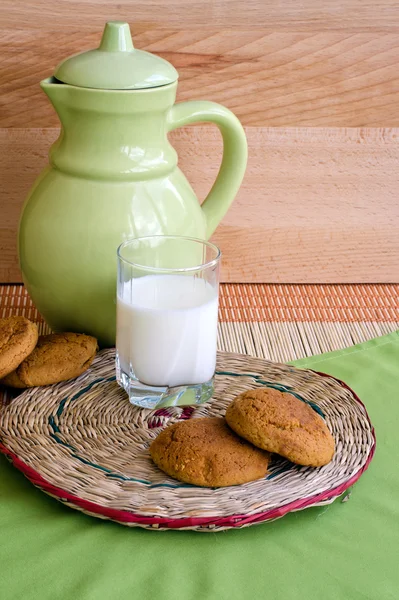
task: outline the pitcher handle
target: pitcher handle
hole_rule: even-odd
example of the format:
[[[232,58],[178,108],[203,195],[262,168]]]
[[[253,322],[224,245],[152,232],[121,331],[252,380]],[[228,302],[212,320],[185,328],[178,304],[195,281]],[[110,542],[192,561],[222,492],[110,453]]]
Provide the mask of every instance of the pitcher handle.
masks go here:
[[[223,155],[221,165],[216,179],[208,195],[202,204],[202,208],[205,214],[207,227],[207,237],[210,237],[234,200],[243,179],[247,162],[247,143],[244,129],[235,115],[222,105],[208,101],[189,101],[176,104],[171,108],[168,114],[168,131],[193,123],[204,122],[215,123],[221,132],[223,143]]]

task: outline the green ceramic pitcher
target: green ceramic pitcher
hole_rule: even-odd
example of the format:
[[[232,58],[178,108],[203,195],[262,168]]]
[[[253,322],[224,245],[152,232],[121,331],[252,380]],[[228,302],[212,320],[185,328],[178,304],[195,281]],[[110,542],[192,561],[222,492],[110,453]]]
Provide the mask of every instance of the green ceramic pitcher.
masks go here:
[[[234,114],[221,105],[205,101],[175,103],[178,73],[170,63],[152,54],[134,49],[128,24],[110,21],[105,27],[99,48],[67,59],[59,65],[53,77],[42,81],[41,86],[50,99],[61,121],[61,133],[49,152],[50,164],[36,181],[24,205],[19,230],[19,256],[24,282],[36,306],[53,330],[83,332],[96,336],[102,346],[115,345],[116,250],[120,243],[129,238],[161,234],[185,235],[205,239],[211,235],[233,201],[244,175],[247,157],[247,145],[243,128]],[[171,130],[195,122],[215,122],[223,137],[223,157],[218,177],[201,207],[186,178],[177,166],[177,154],[166,137]]]

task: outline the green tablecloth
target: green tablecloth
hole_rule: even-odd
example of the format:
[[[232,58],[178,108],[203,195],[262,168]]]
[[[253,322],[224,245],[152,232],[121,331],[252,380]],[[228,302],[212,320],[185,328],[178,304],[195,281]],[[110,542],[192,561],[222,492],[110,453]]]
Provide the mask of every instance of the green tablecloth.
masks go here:
[[[329,373],[346,381],[365,403],[376,429],[377,451],[369,469],[357,483],[348,502],[337,501],[332,505],[289,515],[278,521],[241,530],[216,533],[152,532],[129,528],[83,515],[65,507],[37,490],[1,456],[0,461],[0,600],[118,600],[122,599],[227,600],[259,599],[288,600],[395,600],[399,599],[399,471],[397,460],[399,417],[399,331],[387,336],[341,351],[300,361],[296,364]]]

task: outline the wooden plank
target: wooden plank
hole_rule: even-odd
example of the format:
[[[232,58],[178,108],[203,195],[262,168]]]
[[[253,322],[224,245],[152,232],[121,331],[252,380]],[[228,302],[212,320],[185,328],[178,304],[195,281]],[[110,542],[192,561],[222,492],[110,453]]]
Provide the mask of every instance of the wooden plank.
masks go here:
[[[228,281],[330,283],[341,282],[382,283],[399,281],[399,172],[397,168],[399,157],[399,129],[280,128],[251,128],[247,129],[250,154],[247,173],[238,197],[213,238],[222,248],[224,255],[223,280]],[[41,168],[45,165],[48,148],[58,133],[52,129],[2,129],[0,133],[0,175],[2,183],[0,202],[0,282],[19,281],[15,246],[17,223],[23,199]],[[217,131],[209,127],[192,127],[175,132],[172,140],[179,153],[180,165],[200,198],[204,198],[212,183],[220,163],[221,143]]]
[[[173,63],[180,72],[178,100],[210,99],[224,104],[233,110],[245,125],[262,126],[399,126],[399,76],[397,70],[399,59],[399,38],[397,34],[375,31],[356,33],[347,30],[331,31],[268,32],[267,28],[255,29],[157,29],[152,26],[132,24],[136,46],[158,54]],[[51,74],[62,59],[72,54],[98,45],[103,23],[98,23],[96,31],[80,29],[75,20],[74,30],[62,23],[55,33],[53,24],[36,31],[33,22],[29,30],[18,30],[18,37],[12,29],[2,29],[0,39],[0,127],[49,127],[58,125],[57,115],[39,86],[39,81]]]
[[[153,27],[162,27],[175,26],[193,29],[211,25],[217,28],[250,26],[255,28],[266,27],[277,29],[291,29],[312,30],[316,28],[327,30],[338,30],[349,28],[365,31],[380,29],[392,30],[397,26],[398,6],[396,0],[385,0],[376,4],[371,0],[304,0],[300,2],[278,0],[211,0],[170,0],[167,4],[162,0],[147,0],[143,3],[132,0],[121,0],[117,4],[109,0],[64,0],[60,3],[49,0],[26,0],[19,2],[12,0],[2,0],[0,7],[0,21],[4,27],[33,28],[37,29],[50,28],[61,30],[89,30],[98,29],[108,19],[128,20],[132,22],[142,22]]]

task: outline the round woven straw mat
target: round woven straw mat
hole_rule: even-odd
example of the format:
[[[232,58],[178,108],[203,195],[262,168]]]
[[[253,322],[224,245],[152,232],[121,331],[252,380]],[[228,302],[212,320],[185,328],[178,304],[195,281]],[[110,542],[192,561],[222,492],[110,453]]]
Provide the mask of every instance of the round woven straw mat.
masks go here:
[[[342,383],[329,376],[242,355],[219,353],[215,390],[213,400],[198,407],[170,408],[153,411],[133,407],[115,381],[114,349],[101,351],[89,371],[74,381],[43,388],[33,388],[23,393],[0,411],[0,448],[30,480],[48,494],[83,512],[129,525],[155,529],[176,528],[212,531],[249,525],[278,518],[291,511],[330,502],[356,481],[368,465],[374,452],[375,438],[366,410],[354,393]],[[226,407],[235,396],[246,389],[267,386],[290,391],[322,413],[336,440],[336,453],[331,463],[321,468],[298,467],[279,457],[273,458],[267,478],[242,485],[225,488],[203,488],[180,483],[157,469],[150,459],[148,446],[163,427],[180,419],[224,415]]]

